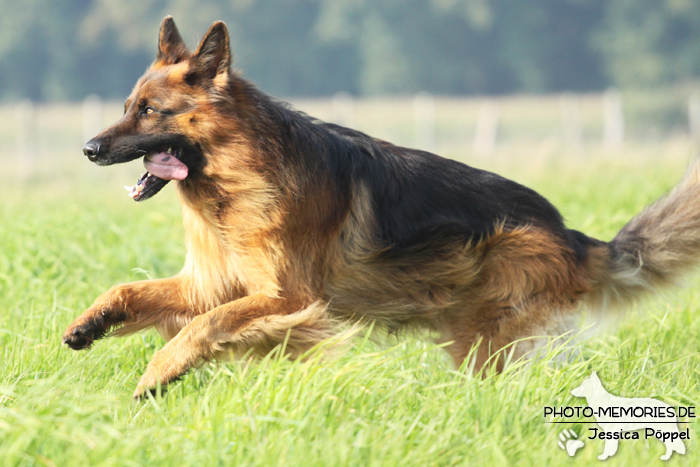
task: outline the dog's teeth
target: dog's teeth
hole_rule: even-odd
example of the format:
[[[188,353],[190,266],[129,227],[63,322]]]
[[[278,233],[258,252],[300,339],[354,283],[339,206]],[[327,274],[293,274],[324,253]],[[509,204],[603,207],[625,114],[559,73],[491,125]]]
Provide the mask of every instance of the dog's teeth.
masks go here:
[[[124,186],[125,190],[128,190],[126,191],[130,192],[132,191],[134,187],[132,186]]]
[[[166,152],[170,154],[172,154],[172,147],[168,147]]]

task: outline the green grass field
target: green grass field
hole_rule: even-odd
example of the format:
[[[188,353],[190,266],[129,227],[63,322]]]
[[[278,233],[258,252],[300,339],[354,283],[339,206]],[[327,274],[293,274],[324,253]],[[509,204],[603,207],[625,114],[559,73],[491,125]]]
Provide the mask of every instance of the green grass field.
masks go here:
[[[544,466],[597,465],[604,441],[584,439],[585,445],[572,459],[556,445],[561,428],[571,428],[585,438],[587,424],[547,425],[543,416],[544,406],[586,405],[569,392],[595,369],[610,392],[627,397],[654,396],[674,405],[700,406],[700,280],[691,276],[684,287],[647,302],[625,317],[612,330],[584,340],[578,360],[560,367],[546,360],[524,367],[513,365],[503,374],[479,379],[452,368],[445,354],[428,340],[397,336],[380,343],[359,334],[344,351],[326,358],[317,352],[301,363],[271,356],[262,361],[208,365],[173,386],[165,397],[134,403],[130,396],[150,357],[164,342],[153,330],[126,338],[100,340],[90,351],[74,352],[61,345],[62,330],[104,290],[119,282],[171,275],[179,270],[184,256],[182,228],[172,185],[147,203],[134,204],[120,186],[133,183],[140,168],[95,169],[75,154],[75,172],[67,170],[59,177],[37,176],[20,185],[4,174],[0,209],[0,466],[251,466],[532,465]],[[540,191],[559,207],[571,227],[608,241],[635,212],[670,188],[681,175],[691,151],[660,146],[625,149],[625,154],[584,154],[564,160],[531,146],[515,154],[498,154],[487,165]],[[618,453],[605,464],[634,466],[656,463],[665,449],[659,441],[621,441]],[[674,453],[669,465],[700,465],[694,422],[689,424],[691,435],[684,457]]]

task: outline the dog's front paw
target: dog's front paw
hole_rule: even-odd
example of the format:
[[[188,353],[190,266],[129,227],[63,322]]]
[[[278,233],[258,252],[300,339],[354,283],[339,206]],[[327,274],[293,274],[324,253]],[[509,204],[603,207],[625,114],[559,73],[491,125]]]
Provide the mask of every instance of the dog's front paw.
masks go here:
[[[183,351],[179,341],[175,338],[169,342],[160,350],[156,353],[151,361],[148,365],[145,373],[141,378],[133,395],[134,399],[142,399],[148,392],[154,395],[159,392],[164,393],[167,385],[175,382],[181,379],[188,371],[194,367],[194,363],[187,358],[188,352]]]
[[[158,381],[149,383],[140,381],[135,391],[132,396],[134,400],[141,401],[146,400],[149,394],[156,398],[159,395],[163,396],[167,391],[167,385],[162,385],[157,382]]]
[[[153,396],[162,395],[166,393],[168,384],[176,381],[181,378],[177,376],[170,378],[164,377],[148,368],[146,373],[141,378],[133,395],[134,400],[141,400],[146,399],[148,393]]]
[[[88,348],[92,345],[94,341],[104,336],[106,332],[105,320],[103,316],[98,316],[81,322],[77,320],[66,330],[63,336],[63,343],[67,345],[74,350],[80,350]]]

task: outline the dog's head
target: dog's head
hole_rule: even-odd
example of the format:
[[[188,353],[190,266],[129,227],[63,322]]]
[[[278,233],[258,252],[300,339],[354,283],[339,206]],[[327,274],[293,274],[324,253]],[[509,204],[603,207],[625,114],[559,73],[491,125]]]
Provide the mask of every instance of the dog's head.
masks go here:
[[[596,393],[602,388],[602,384],[595,371],[593,371],[590,377],[586,378],[579,387],[575,388],[570,392],[576,397],[587,397]]]
[[[227,28],[223,22],[216,22],[209,29],[194,52],[190,52],[181,37],[171,17],[165,17],[160,28],[157,58],[137,83],[126,101],[123,117],[88,142],[83,149],[85,155],[98,165],[111,165],[143,158],[146,171],[134,187],[126,187],[133,199],[140,202],[158,193],[170,180],[182,180],[200,173],[203,165],[206,140],[203,135],[211,136],[215,122],[215,107],[226,93],[231,73],[231,58]]]

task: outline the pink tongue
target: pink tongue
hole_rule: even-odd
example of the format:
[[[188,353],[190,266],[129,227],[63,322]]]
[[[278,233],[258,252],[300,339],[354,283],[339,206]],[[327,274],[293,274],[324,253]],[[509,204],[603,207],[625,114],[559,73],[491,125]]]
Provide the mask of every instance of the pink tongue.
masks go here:
[[[147,155],[144,160],[144,165],[147,171],[153,175],[165,180],[182,180],[186,178],[188,174],[188,167],[174,156],[165,152]]]

